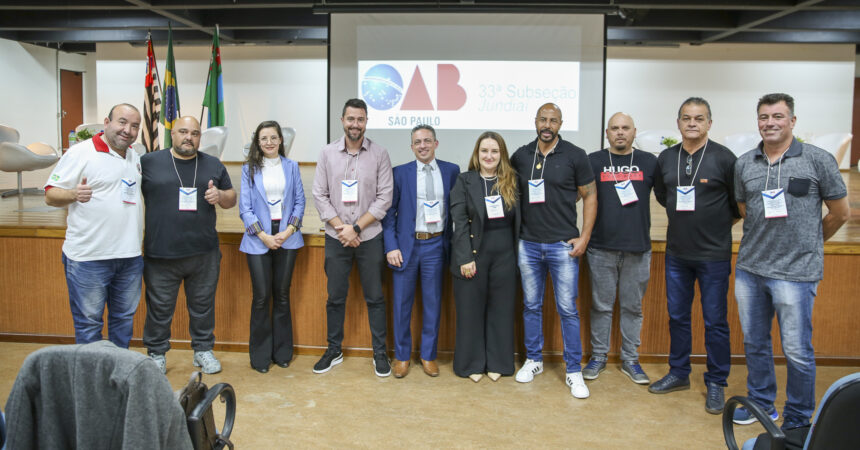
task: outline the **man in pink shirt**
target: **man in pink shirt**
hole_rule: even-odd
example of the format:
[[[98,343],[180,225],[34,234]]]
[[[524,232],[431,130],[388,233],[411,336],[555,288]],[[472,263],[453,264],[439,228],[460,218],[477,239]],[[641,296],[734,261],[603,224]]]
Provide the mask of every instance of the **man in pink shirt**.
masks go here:
[[[344,129],[344,136],[324,147],[320,152],[313,185],[314,202],[325,225],[325,271],[328,279],[327,286],[328,292],[327,309],[328,348],[313,370],[317,373],[324,373],[343,361],[342,345],[346,298],[349,287],[349,277],[354,261],[358,263],[359,272],[368,312],[374,354],[373,363],[377,377],[386,377],[392,373],[386,351],[386,309],[382,286],[382,270],[385,261],[381,221],[392,202],[393,180],[390,158],[385,149],[364,136],[367,122],[367,106],[362,99],[349,99],[344,106],[341,119]]]

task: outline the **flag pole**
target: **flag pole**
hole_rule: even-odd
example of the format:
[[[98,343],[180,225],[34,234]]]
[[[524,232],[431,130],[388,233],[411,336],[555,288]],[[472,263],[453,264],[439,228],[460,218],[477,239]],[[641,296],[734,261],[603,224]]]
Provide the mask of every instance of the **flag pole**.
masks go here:
[[[205,88],[208,88],[209,82],[211,77],[212,67],[214,60],[214,49],[210,47],[210,64],[209,68],[207,72],[207,79],[205,84]],[[201,110],[199,122],[202,126],[203,121],[203,117],[205,106],[201,104]],[[219,26],[220,25],[216,24],[216,36],[219,32]]]

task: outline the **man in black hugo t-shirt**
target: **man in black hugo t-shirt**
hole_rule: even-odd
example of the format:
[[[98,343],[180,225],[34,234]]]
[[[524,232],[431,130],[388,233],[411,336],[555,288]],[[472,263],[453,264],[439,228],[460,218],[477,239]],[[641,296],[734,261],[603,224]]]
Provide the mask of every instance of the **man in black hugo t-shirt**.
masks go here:
[[[214,334],[214,303],[221,258],[218,238],[215,228],[216,219],[215,204],[226,209],[235,206],[236,195],[225,167],[217,158],[197,151],[200,140],[200,125],[194,117],[182,117],[176,121],[171,132],[173,148],[146,154],[141,158],[142,172],[142,191],[145,203],[144,270],[147,312],[143,335],[143,341],[152,359],[166,372],[165,353],[169,350],[170,329],[180,285],[184,280],[189,320],[189,331],[194,352],[193,365],[201,368],[204,373],[218,373],[221,369],[220,362],[213,356]]]
[[[642,319],[642,301],[650,276],[651,245],[650,232],[650,197],[657,169],[657,158],[650,153],[632,148],[636,132],[633,120],[629,115],[619,112],[610,117],[606,131],[609,147],[589,154],[589,159],[596,178],[598,203],[597,216],[587,252],[588,264],[592,288],[591,321],[592,357],[582,372],[586,380],[596,379],[605,368],[609,349],[613,309],[617,293],[620,315],[622,372],[637,384],[648,384],[650,380],[637,361]]]
[[[666,208],[668,223],[666,244],[665,269],[670,338],[670,373],[650,386],[648,391],[659,394],[690,388],[691,312],[695,282],[699,284],[704,322],[708,371],[703,375],[707,388],[706,411],[720,415],[724,404],[724,388],[730,368],[730,346],[727,316],[727,297],[731,267],[731,227],[740,218],[733,193],[734,165],[736,158],[729,149],[708,139],[708,132],[712,122],[709,104],[703,98],[691,97],[684,101],[679,110],[677,122],[683,143],[670,147],[658,156],[660,174],[656,177],[654,189],[658,202]]]
[[[597,208],[594,177],[585,151],[569,142],[562,140],[558,133],[562,123],[562,115],[557,105],[549,103],[539,107],[535,120],[538,139],[517,149],[510,160],[518,175],[522,213],[522,222],[518,252],[518,265],[521,272],[524,294],[524,336],[527,359],[515,377],[518,382],[531,382],[535,375],[543,371],[542,357],[543,337],[542,305],[547,272],[551,273],[556,303],[561,321],[566,367],[566,382],[575,398],[586,398],[590,395],[581,373],[581,348],[579,318],[576,303],[579,269],[578,258],[585,253],[591,235]],[[576,227],[576,209],[577,193],[584,199],[582,233]]]

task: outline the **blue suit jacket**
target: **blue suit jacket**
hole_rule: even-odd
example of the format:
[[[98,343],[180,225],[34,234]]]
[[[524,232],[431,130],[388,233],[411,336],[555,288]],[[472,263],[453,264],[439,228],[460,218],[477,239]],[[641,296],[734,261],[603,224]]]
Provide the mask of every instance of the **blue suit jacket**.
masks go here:
[[[395,271],[403,270],[410,258],[414,243],[417,201],[417,164],[414,160],[408,163],[393,168],[394,186],[392,204],[382,221],[385,253],[398,249],[401,251],[403,262],[399,268],[389,265]],[[445,209],[446,223],[444,228],[443,247],[447,258],[451,234],[451,218],[449,210],[450,203],[449,194],[455,182],[460,171],[459,167],[455,164],[436,159],[442,177],[444,196],[443,204]]]
[[[282,199],[282,217],[279,230],[271,230],[272,219],[270,214],[261,170],[255,170],[252,185],[249,173],[249,168],[246,163],[242,168],[241,188],[239,198],[239,213],[246,229],[257,221],[267,234],[275,234],[285,230],[292,217],[298,217],[300,222],[303,217],[305,206],[305,198],[298,163],[282,156],[280,158],[285,178],[285,187]],[[269,250],[256,235],[251,235],[246,231],[240,244],[240,251],[251,254],[264,254]],[[303,246],[303,240],[300,230],[290,236],[281,246],[286,249],[295,249]]]

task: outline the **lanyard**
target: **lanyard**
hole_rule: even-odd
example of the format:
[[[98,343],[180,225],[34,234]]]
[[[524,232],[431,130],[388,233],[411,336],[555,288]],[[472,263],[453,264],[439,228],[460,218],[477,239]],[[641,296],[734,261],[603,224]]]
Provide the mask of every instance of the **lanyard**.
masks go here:
[[[180,187],[184,187],[184,185],[180,175],[179,175],[177,167],[175,163],[175,158],[171,153],[171,159],[173,163],[174,168],[180,183]],[[199,158],[199,155],[195,157],[195,172],[193,181],[192,188],[196,187],[196,181]]]
[[[546,159],[549,155],[549,154],[553,153],[559,142],[560,138],[555,142],[557,143],[553,147],[547,154],[544,158],[544,162],[542,165],[541,170],[540,179],[543,179],[543,175],[546,165]],[[535,153],[533,157],[533,161],[532,168],[530,174],[530,179],[534,179],[533,174],[537,156],[539,149],[537,142],[536,141]]]
[[[696,176],[699,169],[704,158],[704,155],[707,149],[708,143],[707,139],[705,145],[702,151],[702,155],[694,173],[691,179],[691,184],[688,186],[693,186],[695,183]],[[681,153],[683,150],[683,142],[679,146],[679,151],[677,169],[677,185],[681,186],[680,185],[680,165]]]
[[[491,192],[494,190],[498,191],[497,190],[497,183],[493,183],[493,188],[488,191],[487,185],[486,182],[489,181],[493,181],[497,180],[498,176],[488,177],[484,177],[482,174],[481,177],[483,181],[482,183],[484,188],[485,193],[485,197],[489,197],[489,192]]]
[[[781,169],[781,162],[784,156],[788,149],[788,148],[779,156],[778,163],[777,189],[781,188],[780,187]],[[765,191],[768,190],[769,176],[772,165],[767,157],[766,151],[764,155],[767,160],[768,164],[768,168],[766,180]]]
[[[612,173],[613,177],[613,179],[617,185],[618,182],[617,179],[615,175],[614,165],[612,161],[612,152],[608,149],[610,165],[613,169]],[[633,157],[635,150],[636,149],[630,149],[632,150],[630,155],[631,159],[629,166],[632,168],[633,164]],[[680,159],[680,153],[679,155],[679,161]],[[628,179],[629,181],[629,177],[628,175]]]

